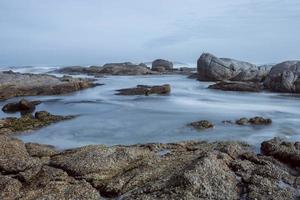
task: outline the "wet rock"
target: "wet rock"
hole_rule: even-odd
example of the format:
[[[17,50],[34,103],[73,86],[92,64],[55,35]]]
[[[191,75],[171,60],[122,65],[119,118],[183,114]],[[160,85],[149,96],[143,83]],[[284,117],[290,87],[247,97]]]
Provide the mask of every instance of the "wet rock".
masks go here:
[[[249,119],[247,118],[242,118],[236,121],[236,124],[241,125],[268,125],[272,123],[272,120],[267,118],[259,117],[254,117]]]
[[[206,120],[200,120],[202,121],[193,122],[189,124],[188,125],[193,127],[197,129],[205,129],[214,128],[214,125],[210,122]]]
[[[20,96],[26,96],[49,95],[55,95],[68,93],[80,90],[87,88],[97,86],[91,80],[85,79],[70,78],[66,80],[66,79],[44,74],[38,74],[20,73],[9,71],[0,72],[0,100],[8,99],[13,97]]]
[[[264,82],[265,87],[273,91],[278,92],[279,92],[300,93],[300,61],[287,61],[273,66],[265,81]]]
[[[30,115],[26,115],[19,118],[11,117],[5,118],[0,120],[0,134],[8,135],[13,133],[25,131],[29,131],[47,126],[53,123],[54,123],[65,120],[73,119],[76,116],[63,116],[53,115],[51,114],[46,111],[39,111],[41,112],[36,112],[34,117]]]
[[[263,90],[264,89],[263,84],[255,82],[230,82],[222,81],[215,84],[209,86],[208,88],[211,89],[215,89],[227,91],[235,91],[252,92],[259,92]]]
[[[204,81],[221,81],[225,80],[240,81],[247,81],[260,82],[267,74],[269,70],[264,67],[258,67],[252,64],[246,62],[225,58],[218,58],[213,55],[208,53],[204,53],[199,58],[197,63],[198,79]]]
[[[19,102],[15,103],[9,103],[3,106],[2,111],[6,112],[10,112],[25,111],[34,111],[37,104],[38,105],[42,102],[40,101],[31,101],[31,102],[25,99],[21,99]]]
[[[145,95],[147,96],[153,94],[157,94],[161,95],[168,94],[171,92],[171,86],[168,84],[164,84],[166,85],[157,86],[153,86],[139,85],[135,88],[130,88],[117,90],[117,95]]]
[[[297,145],[296,143],[286,142],[279,138],[274,138],[274,139],[267,141],[263,142],[261,145],[261,151],[266,155],[271,156],[287,164],[294,166],[300,167],[300,151],[297,147]]]
[[[168,71],[173,69],[173,63],[169,61],[161,59],[158,59],[152,62],[152,71],[163,72]]]

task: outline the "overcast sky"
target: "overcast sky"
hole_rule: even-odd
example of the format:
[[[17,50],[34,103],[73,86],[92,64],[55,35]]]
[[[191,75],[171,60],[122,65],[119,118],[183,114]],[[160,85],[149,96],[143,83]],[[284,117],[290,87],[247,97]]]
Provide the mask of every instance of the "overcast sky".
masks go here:
[[[132,62],[150,61],[156,58],[164,58],[194,64],[202,52],[210,52],[222,57],[230,57],[257,63],[271,63],[291,59],[300,59],[300,0],[179,0],[39,0],[0,0],[0,65],[61,64],[65,65],[84,64],[101,64],[107,62],[134,61]]]

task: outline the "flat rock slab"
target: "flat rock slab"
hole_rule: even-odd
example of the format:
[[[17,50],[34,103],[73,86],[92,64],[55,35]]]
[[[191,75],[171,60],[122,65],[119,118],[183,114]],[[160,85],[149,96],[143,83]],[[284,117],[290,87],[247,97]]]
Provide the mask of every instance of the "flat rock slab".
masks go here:
[[[135,88],[129,88],[117,90],[118,93],[115,95],[145,95],[147,96],[153,94],[157,94],[161,95],[168,94],[171,92],[171,86],[168,84],[164,84],[166,85],[156,86],[139,85]]]
[[[252,82],[230,82],[222,81],[215,84],[209,86],[208,88],[211,89],[216,89],[226,91],[234,91],[251,92],[259,92],[263,90],[264,88],[262,83]]]
[[[49,95],[56,95],[68,93],[80,90],[87,88],[97,86],[91,80],[85,79],[80,79],[69,77],[63,77],[61,78],[49,75],[43,74],[18,73],[10,71],[0,72],[0,100],[3,100],[19,96],[26,96]]]
[[[21,118],[11,117],[0,119],[0,135],[10,135],[19,132],[27,131],[31,131],[40,128],[50,125],[50,124],[65,120],[73,119],[76,116],[65,116],[53,115],[45,111],[38,111],[40,112],[36,112],[34,116],[30,114],[19,117]]]
[[[267,155],[258,155],[251,151],[248,145],[236,142],[219,142],[211,143],[195,141],[166,144],[150,144],[126,146],[117,146],[109,147],[101,145],[92,145],[60,152],[50,146],[29,143],[25,145],[22,141],[5,136],[0,136],[0,199],[102,199],[106,198],[127,199],[280,199],[287,200],[299,198],[300,180],[298,176],[299,168],[287,167],[292,162],[298,162],[299,152],[298,143],[284,143],[284,141],[271,140],[262,144],[262,148]],[[282,159],[281,155],[288,159]]]

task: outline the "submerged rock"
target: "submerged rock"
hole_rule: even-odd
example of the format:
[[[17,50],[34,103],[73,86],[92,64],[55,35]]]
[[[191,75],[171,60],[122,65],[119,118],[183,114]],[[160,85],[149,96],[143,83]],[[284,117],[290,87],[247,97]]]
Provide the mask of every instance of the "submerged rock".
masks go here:
[[[300,93],[300,61],[287,61],[273,66],[265,81],[264,82],[265,87],[273,91],[278,92],[279,92]]]
[[[236,121],[236,124],[241,125],[268,125],[272,123],[272,120],[267,118],[259,117],[254,117],[249,119],[247,118],[242,118]]]
[[[161,94],[159,95],[169,94],[171,91],[171,86],[168,84],[164,84],[166,85],[157,86],[153,86],[139,85],[135,88],[130,88],[117,90],[117,95],[145,95],[147,96],[153,94]]]
[[[52,152],[52,147],[35,144],[25,144],[21,141],[0,135],[0,199],[105,199],[109,198],[128,199],[281,199],[286,200],[298,198],[300,183],[298,175],[300,169],[286,166],[279,161],[282,157],[299,164],[297,157],[299,153],[295,143],[291,145],[275,141],[268,141],[261,147],[268,152],[264,155],[257,155],[251,151],[248,145],[236,142],[217,142],[213,143],[201,142],[184,142],[168,144],[151,144],[107,147],[102,145],[93,145],[57,152]],[[162,150],[169,152],[161,155]]]
[[[29,115],[25,115],[19,118],[11,117],[5,118],[0,120],[0,134],[9,135],[17,132],[28,131],[44,127],[50,125],[50,124],[65,120],[73,119],[76,116],[63,116],[53,115],[45,111],[35,112],[35,116]]]
[[[208,121],[206,120],[200,120],[202,121],[193,122],[189,124],[188,125],[193,127],[197,129],[205,129],[214,128],[214,125]]]
[[[151,70],[159,72],[163,72],[168,71],[173,69],[173,63],[169,61],[161,59],[158,59],[152,62],[152,66]]]
[[[32,102],[25,100],[27,99],[21,99],[19,102],[15,103],[9,103],[3,106],[2,111],[5,112],[10,112],[27,111],[34,111],[37,104],[38,105],[42,102],[40,101],[30,101]]]
[[[197,62],[198,79],[204,81],[221,81],[225,80],[240,81],[248,81],[259,82],[264,79],[264,78],[268,73],[269,69],[266,67],[258,67],[250,63],[231,59],[225,58],[218,58],[214,55],[207,53],[203,53],[200,57]]]
[[[254,82],[230,82],[222,81],[215,84],[209,86],[208,88],[211,89],[215,89],[227,91],[234,91],[251,92],[259,92],[263,90],[263,84]]]
[[[9,71],[0,72],[0,100],[8,99],[13,97],[22,96],[26,96],[49,95],[55,95],[68,93],[80,90],[87,88],[97,86],[92,81],[87,79],[67,78],[67,79],[63,77],[61,78],[49,75],[44,74],[40,74],[20,73]]]

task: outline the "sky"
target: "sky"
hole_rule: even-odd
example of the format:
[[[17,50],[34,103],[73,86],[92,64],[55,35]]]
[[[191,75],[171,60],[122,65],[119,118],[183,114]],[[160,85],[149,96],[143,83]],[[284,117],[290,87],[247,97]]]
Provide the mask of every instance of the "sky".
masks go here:
[[[0,66],[15,65],[77,65],[100,64],[111,62],[121,62],[125,61],[140,62],[151,61],[160,58],[187,63],[195,63],[203,52],[210,52],[219,57],[228,57],[251,62],[258,64],[280,62],[285,60],[300,59],[300,0],[175,0],[57,0],[0,0]]]

